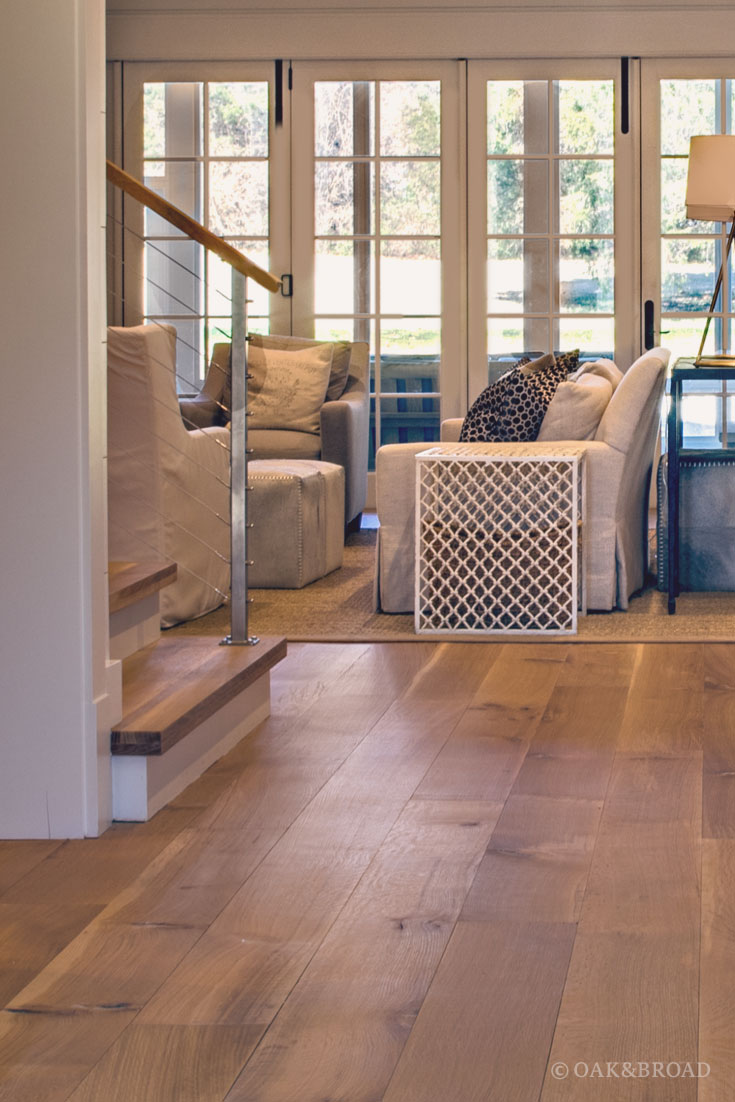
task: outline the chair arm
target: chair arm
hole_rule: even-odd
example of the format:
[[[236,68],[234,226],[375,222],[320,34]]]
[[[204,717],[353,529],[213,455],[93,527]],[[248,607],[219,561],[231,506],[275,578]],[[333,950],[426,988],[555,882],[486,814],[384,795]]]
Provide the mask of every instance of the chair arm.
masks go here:
[[[369,397],[365,383],[351,375],[347,387],[339,399],[328,401],[323,404],[320,417],[321,449],[321,460],[341,465],[345,471],[345,523],[347,524],[364,509],[367,495],[368,431],[369,421]]]
[[[441,442],[458,442],[463,421],[463,418],[454,418],[450,419],[446,419],[441,422],[440,436]]]
[[[205,428],[216,425],[221,423],[222,410],[216,401],[202,393],[191,397],[179,397],[179,407],[182,419],[187,429]]]

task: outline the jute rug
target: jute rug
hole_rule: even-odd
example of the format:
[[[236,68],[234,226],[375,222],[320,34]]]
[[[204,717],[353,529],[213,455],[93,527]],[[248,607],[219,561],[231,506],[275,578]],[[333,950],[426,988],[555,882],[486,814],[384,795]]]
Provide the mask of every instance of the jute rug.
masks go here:
[[[676,615],[668,616],[666,596],[652,586],[632,598],[627,612],[592,613],[580,617],[577,635],[542,634],[432,635],[415,633],[413,616],[376,613],[373,609],[376,529],[366,529],[348,538],[342,568],[300,590],[251,590],[249,632],[258,636],[281,635],[292,641],[337,642],[423,641],[444,640],[485,642],[499,639],[505,641],[652,642],[735,641],[735,593],[684,593],[678,598]],[[211,614],[169,630],[175,634],[210,634],[223,637],[229,632],[229,606],[225,605]]]

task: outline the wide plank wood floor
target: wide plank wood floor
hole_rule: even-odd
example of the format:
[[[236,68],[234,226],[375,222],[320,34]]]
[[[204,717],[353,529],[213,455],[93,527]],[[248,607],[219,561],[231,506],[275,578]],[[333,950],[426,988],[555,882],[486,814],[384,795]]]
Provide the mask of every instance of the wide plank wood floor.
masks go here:
[[[98,840],[0,844],[0,1102],[679,1102],[730,1102],[735,1093],[735,648],[725,644],[296,644],[272,673],[272,716],[148,824],[116,824]]]

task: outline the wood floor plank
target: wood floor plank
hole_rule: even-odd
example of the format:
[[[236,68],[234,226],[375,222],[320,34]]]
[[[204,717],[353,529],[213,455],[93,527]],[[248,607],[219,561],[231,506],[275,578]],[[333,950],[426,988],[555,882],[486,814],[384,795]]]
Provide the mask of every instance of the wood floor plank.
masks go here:
[[[0,900],[4,893],[25,876],[37,865],[48,857],[63,844],[59,841],[47,841],[20,840],[16,841],[0,841]]]
[[[52,898],[60,905],[105,905],[144,870],[150,861],[168,845],[171,840],[193,820],[196,811],[185,808],[165,808],[146,824],[115,823],[99,838],[67,841],[57,846],[40,862],[36,863],[3,894],[2,903],[46,904]]]
[[[620,749],[627,752],[658,753],[677,753],[702,748],[704,691],[704,652],[702,644],[680,643],[676,644],[650,644],[640,650],[640,659],[634,673],[620,739]]]
[[[45,904],[8,904],[0,902],[0,1006],[4,1006],[26,986],[44,966],[78,935],[99,912],[101,908],[95,905],[78,905],[49,902]]]
[[[495,655],[487,674],[461,720],[419,787],[416,796],[429,799],[504,799],[510,789],[526,752],[527,746],[547,704],[568,652],[568,647],[548,644],[504,645]]]
[[[54,1013],[22,1013],[0,1010],[0,1102],[64,1102],[102,1057],[126,1025],[134,1022],[135,1012],[131,1010],[108,1013],[104,1012],[94,1013],[78,1010]]]
[[[701,754],[695,753],[674,757],[618,755],[601,821],[580,924],[583,931],[689,933],[698,928],[701,886],[700,877],[701,823]]]
[[[641,646],[635,643],[603,644],[591,644],[569,646],[565,662],[557,680],[557,687],[571,686],[579,689],[587,687],[628,688],[632,674],[640,661]]]
[[[730,665],[721,659],[718,663],[717,677],[710,680],[704,694],[705,704],[703,743],[703,837],[708,838],[735,838],[735,747],[733,737],[735,729],[735,692],[722,686],[723,676]]]
[[[70,1097],[69,1102],[200,1102],[221,1102],[258,1040],[261,1031],[251,1026],[187,1026],[183,1027],[149,1026],[144,1028],[132,1025]]]
[[[735,990],[732,979],[735,962],[735,899],[732,892],[735,879],[735,839],[718,839],[703,841],[702,886],[702,922],[699,1033],[699,1060],[707,1063],[712,1071],[699,1082],[698,1102],[730,1102],[735,1081],[735,1048],[733,1044],[733,1024],[735,1020]]]
[[[697,1082],[695,1078],[669,1077],[626,1077],[574,1075],[574,1067],[616,1064],[621,1071],[623,1064],[697,1063],[697,1037],[698,931],[687,934],[614,932],[586,934],[580,930],[577,937],[540,1102],[637,1102],[643,1097],[649,1102],[694,1102],[697,1097]],[[550,1070],[560,1063],[571,1069],[567,1078],[556,1080]]]
[[[499,802],[410,801],[260,1046],[228,1096],[228,1102],[278,1102],[296,1098],[301,1102],[319,1102],[326,1097],[368,1102],[382,1096],[448,940],[476,867],[501,809]]]
[[[537,1098],[543,1081],[553,1031],[575,933],[574,924],[496,922],[458,923],[386,1092],[383,1102],[437,1102],[483,1100],[490,1102],[528,1102]]]
[[[697,1061],[697,1011],[699,972],[700,895],[701,753],[675,755],[620,754],[615,763],[601,821],[549,1065],[561,1062],[568,1066],[614,1063],[693,1062]],[[598,1078],[593,1082],[573,1074],[558,1082],[550,1072],[543,1087],[542,1102],[593,1098],[618,1102],[642,1097],[639,1079]],[[665,1078],[645,1082],[646,1099],[691,1102],[696,1098],[696,1080]]]
[[[461,920],[474,922],[507,920],[564,923],[575,923],[579,916],[603,802],[513,794],[508,800],[478,870],[461,915]]]
[[[599,800],[605,796],[627,703],[628,689],[620,685],[575,685],[557,684],[535,730],[513,789],[514,794],[543,795],[581,799]]]

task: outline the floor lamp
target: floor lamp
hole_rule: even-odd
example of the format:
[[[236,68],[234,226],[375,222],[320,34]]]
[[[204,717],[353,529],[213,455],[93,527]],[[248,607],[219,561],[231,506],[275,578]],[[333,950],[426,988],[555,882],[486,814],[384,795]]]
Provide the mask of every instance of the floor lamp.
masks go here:
[[[735,356],[721,353],[703,358],[703,351],[709,327],[723,283],[724,274],[735,234],[735,135],[691,136],[690,144],[686,196],[687,218],[695,220],[730,222],[731,226],[709,309],[698,353],[693,365],[735,363]]]

